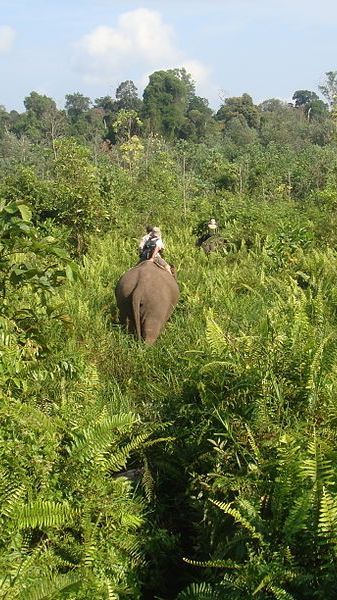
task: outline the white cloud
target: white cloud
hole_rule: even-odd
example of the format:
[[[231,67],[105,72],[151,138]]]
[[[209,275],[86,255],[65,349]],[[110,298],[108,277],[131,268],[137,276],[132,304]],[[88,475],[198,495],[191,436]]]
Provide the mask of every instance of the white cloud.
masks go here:
[[[191,74],[193,80],[200,84],[206,83],[208,79],[210,71],[208,67],[204,64],[199,61],[195,60],[184,60],[180,66],[185,68],[187,72]]]
[[[75,67],[81,71],[85,82],[92,84],[111,84],[115,80],[121,77],[130,77],[142,82],[147,73],[159,69],[165,69],[185,66],[198,83],[204,81],[207,76],[207,67],[200,62],[189,58],[177,47],[174,31],[168,24],[163,21],[161,14],[157,11],[144,8],[140,8],[135,10],[126,12],[119,16],[116,27],[99,26],[83,37],[76,44]]]
[[[10,51],[12,47],[14,40],[16,34],[14,29],[12,27],[4,25],[5,26],[0,26],[0,54],[4,54]]]

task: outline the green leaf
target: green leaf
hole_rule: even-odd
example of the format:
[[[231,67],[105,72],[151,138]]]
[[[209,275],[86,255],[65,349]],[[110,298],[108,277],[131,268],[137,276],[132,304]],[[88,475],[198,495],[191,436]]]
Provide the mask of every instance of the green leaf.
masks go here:
[[[68,280],[73,283],[74,281],[74,273],[71,265],[69,264],[67,264],[65,269],[66,275]]]
[[[32,213],[32,212],[28,206],[24,204],[19,204],[18,207],[19,210],[22,218],[25,221],[31,221]]]

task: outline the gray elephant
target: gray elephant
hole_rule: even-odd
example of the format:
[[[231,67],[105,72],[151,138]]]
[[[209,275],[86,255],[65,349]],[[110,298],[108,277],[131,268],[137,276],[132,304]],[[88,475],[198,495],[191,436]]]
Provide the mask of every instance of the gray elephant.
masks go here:
[[[115,292],[117,304],[119,310],[121,323],[131,332],[135,333],[138,339],[142,339],[148,344],[153,344],[156,340],[170,316],[179,298],[179,288],[174,276],[150,261],[144,261],[127,271],[119,280],[116,286]]]

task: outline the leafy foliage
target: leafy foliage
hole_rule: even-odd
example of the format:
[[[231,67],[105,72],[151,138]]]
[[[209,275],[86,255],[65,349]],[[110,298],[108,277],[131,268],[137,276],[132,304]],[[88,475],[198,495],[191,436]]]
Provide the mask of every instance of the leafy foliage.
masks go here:
[[[334,110],[329,112],[313,91],[296,90],[293,107],[271,98],[257,107],[251,97],[227,98],[215,118],[206,100],[196,96],[193,80],[183,68],[153,73],[141,101],[131,80],[118,86],[115,99],[108,96],[94,102],[79,93],[67,95],[65,111],[59,111],[52,99],[33,92],[26,98],[24,114],[0,110],[0,468],[0,596],[10,599],[64,598],[82,600],[132,597],[306,600],[334,598],[336,575],[336,422],[336,339],[337,290],[335,281],[336,249],[336,155],[334,143]],[[155,348],[144,348],[119,329],[112,290],[119,276],[137,260],[137,241],[149,221],[164,228],[168,259],[176,264],[182,299]],[[196,223],[206,223],[213,215],[219,224],[219,245],[204,254],[195,245]],[[333,109],[333,71],[324,91]]]

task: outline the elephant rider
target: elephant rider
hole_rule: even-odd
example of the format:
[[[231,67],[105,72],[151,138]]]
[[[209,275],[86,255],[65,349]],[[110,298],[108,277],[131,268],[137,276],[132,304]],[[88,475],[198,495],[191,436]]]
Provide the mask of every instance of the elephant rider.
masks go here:
[[[160,252],[164,249],[164,245],[161,236],[161,230],[157,227],[153,227],[150,233],[149,232],[149,237],[144,244],[141,256],[141,261],[148,260],[167,270],[171,274],[171,269],[168,263],[164,260],[160,254]]]
[[[208,230],[211,235],[216,233],[218,226],[218,225],[215,219],[213,218],[211,218],[207,225],[208,229]]]
[[[204,222],[203,224],[198,227],[197,233],[199,234],[199,238],[197,240],[195,246],[199,247],[210,238],[218,233],[218,224],[214,218],[211,218],[208,222]]]
[[[151,225],[147,225],[146,228],[146,233],[141,239],[139,243],[139,258],[142,259],[142,255],[144,247],[144,246],[149,239],[151,233],[153,229],[153,226]]]

